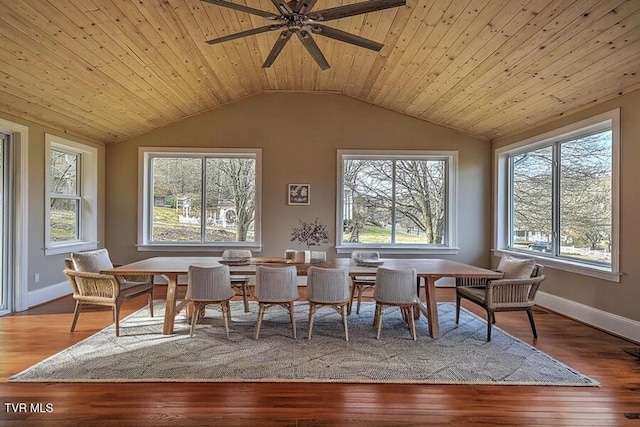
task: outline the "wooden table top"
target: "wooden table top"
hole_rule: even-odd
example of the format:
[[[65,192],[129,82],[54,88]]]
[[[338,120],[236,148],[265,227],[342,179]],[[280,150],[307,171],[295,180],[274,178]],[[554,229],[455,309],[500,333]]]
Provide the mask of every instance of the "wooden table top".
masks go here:
[[[454,261],[439,259],[409,258],[402,259],[380,258],[383,263],[380,267],[394,269],[416,269],[418,276],[449,277],[479,277],[500,278],[502,274],[494,271]],[[109,270],[102,271],[104,273],[125,275],[128,274],[187,274],[190,265],[209,266],[219,266],[220,257],[154,257],[138,261]],[[256,265],[276,266],[293,265],[297,267],[299,275],[306,275],[308,268],[312,266],[327,268],[336,268],[347,269],[351,275],[375,275],[376,267],[369,267],[357,265],[351,258],[339,258],[329,259],[322,263],[304,264],[297,263],[281,258],[257,257],[251,259],[248,265],[234,265],[230,267],[232,274],[255,274]]]

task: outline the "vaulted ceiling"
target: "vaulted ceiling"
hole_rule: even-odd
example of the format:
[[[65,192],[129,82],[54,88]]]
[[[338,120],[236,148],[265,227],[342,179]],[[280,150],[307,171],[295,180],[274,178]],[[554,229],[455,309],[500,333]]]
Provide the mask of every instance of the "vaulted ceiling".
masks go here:
[[[263,17],[194,0],[0,0],[0,111],[48,125],[77,136],[104,143],[120,141],[192,115],[260,93],[272,91],[336,92],[489,140],[522,131],[533,125],[640,88],[640,0],[407,0],[406,6],[335,20],[325,24],[385,44],[380,53],[324,37],[312,36],[332,67],[323,72],[296,38],[292,38],[270,68],[261,68],[280,32],[272,31],[214,45],[205,44],[206,40],[270,24]],[[268,11],[276,12],[272,0],[228,0]],[[314,9],[325,9],[356,2],[360,0],[318,0]]]

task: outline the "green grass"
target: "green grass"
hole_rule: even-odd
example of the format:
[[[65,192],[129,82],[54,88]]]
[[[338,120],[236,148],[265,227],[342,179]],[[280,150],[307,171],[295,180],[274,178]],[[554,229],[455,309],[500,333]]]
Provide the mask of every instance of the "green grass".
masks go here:
[[[366,243],[383,244],[391,242],[391,230],[386,228],[371,226],[365,226],[363,230],[360,232],[359,239],[360,243]],[[396,243],[414,243],[423,244],[428,243],[425,236],[418,236],[416,235],[398,231],[396,234]],[[344,233],[343,239],[347,243],[351,233]]]

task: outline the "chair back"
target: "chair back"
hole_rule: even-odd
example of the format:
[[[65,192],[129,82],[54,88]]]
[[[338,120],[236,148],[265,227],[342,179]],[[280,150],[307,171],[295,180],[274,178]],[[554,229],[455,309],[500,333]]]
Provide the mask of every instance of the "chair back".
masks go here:
[[[351,254],[351,259],[356,261],[366,259],[379,259],[379,253],[376,251],[353,251]]]
[[[544,265],[536,264],[532,273],[531,278],[535,278],[539,279],[542,278],[542,280],[538,280],[533,282],[531,287],[529,291],[528,297],[529,301],[534,301],[537,292],[541,284],[545,277],[543,273]]]
[[[281,302],[291,301],[299,298],[297,283],[297,269],[295,266],[277,267],[257,266],[256,273],[255,297],[258,301],[269,302]]]
[[[192,265],[188,269],[187,299],[198,301],[223,301],[232,298],[235,294],[231,286],[229,267],[225,265],[210,267],[204,267]]]
[[[404,269],[398,270],[382,268],[378,268],[376,272],[376,279],[374,297],[376,301],[387,303],[397,303],[395,304],[418,302],[417,287],[417,274],[415,269]]]
[[[76,253],[71,253],[71,259],[74,270],[82,272],[89,272],[98,273],[103,270],[108,270],[113,269],[113,265],[110,259],[107,249],[100,249]]]
[[[250,250],[234,249],[229,249],[222,252],[222,258],[250,258],[252,257],[252,253]]]
[[[309,301],[321,303],[344,302],[349,301],[351,298],[349,274],[347,270],[340,269],[313,267],[309,267],[307,274],[307,279],[306,296]]]

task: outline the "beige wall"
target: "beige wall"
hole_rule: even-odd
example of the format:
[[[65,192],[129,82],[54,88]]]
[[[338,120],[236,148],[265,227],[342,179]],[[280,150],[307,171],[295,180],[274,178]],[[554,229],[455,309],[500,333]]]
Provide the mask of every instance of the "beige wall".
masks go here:
[[[579,121],[616,108],[621,108],[621,150],[620,178],[621,182],[620,203],[621,210],[620,237],[620,268],[623,274],[620,283],[616,283],[548,268],[545,270],[547,278],[541,287],[542,291],[633,320],[640,321],[640,224],[638,220],[640,209],[640,169],[637,164],[640,159],[640,89],[631,93],[538,127],[528,132],[510,138],[494,141],[494,149]]]
[[[52,128],[4,114],[0,114],[2,119],[28,127],[28,212],[24,213],[28,219],[28,291],[30,292],[67,281],[63,273],[65,254],[44,256],[44,228],[45,220],[44,216],[45,190],[45,133],[55,135],[81,143],[96,147],[98,151],[98,230],[98,239],[100,244],[104,244],[104,177],[105,149],[103,145],[94,144],[83,139],[67,135]],[[40,278],[37,284],[34,280],[34,276],[37,272]]]
[[[344,96],[328,94],[272,93],[252,97],[234,104],[178,122],[127,141],[107,146],[106,244],[115,260],[121,262],[168,254],[153,252],[138,252],[135,247],[137,234],[138,182],[137,167],[139,146],[238,147],[263,148],[263,192],[262,196],[263,256],[282,256],[286,248],[297,248],[290,240],[291,229],[300,219],[310,221],[317,217],[329,226],[331,241],[327,246],[329,254],[334,255],[335,238],[336,158],[338,149],[426,149],[459,150],[459,254],[448,258],[483,266],[489,266],[490,184],[491,147],[488,143],[449,129],[393,112]],[[287,183],[309,183],[311,187],[311,206],[290,206],[286,204],[286,187]]]

